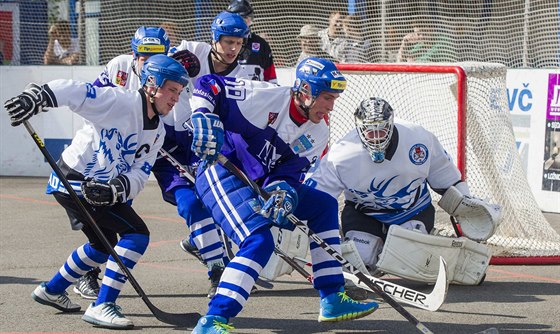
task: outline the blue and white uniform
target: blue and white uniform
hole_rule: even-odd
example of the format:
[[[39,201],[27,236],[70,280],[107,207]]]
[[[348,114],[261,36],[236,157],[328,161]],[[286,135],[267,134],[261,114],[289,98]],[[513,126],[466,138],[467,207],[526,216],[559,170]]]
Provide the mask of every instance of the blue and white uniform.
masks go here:
[[[336,198],[343,192],[346,202],[354,205],[363,213],[385,224],[402,224],[431,204],[431,198],[428,185],[432,188],[445,190],[461,180],[461,174],[434,134],[417,125],[396,119],[394,133],[387,151],[385,160],[379,163],[373,162],[370,153],[364,148],[357,131],[353,129],[338,142],[332,146],[328,154],[324,157],[308,183]]]
[[[191,104],[193,112],[213,113],[219,115],[225,129],[225,141],[221,152],[252,179],[262,186],[280,180],[288,182],[298,192],[299,204],[293,213],[299,218],[308,222],[309,227],[335,249],[340,250],[337,201],[327,194],[302,184],[303,177],[312,163],[319,159],[328,142],[329,131],[325,120],[315,125],[300,115],[293,101],[290,87],[282,87],[269,83],[211,75],[207,75],[200,78],[195,87]],[[222,276],[216,296],[210,301],[208,315],[219,315],[228,319],[237,315],[247,300],[258,274],[267,263],[274,248],[274,242],[269,227],[271,222],[260,214],[261,203],[256,193],[218,163],[204,169],[200,167],[196,182],[197,193],[228,237],[241,247],[239,251],[227,266]],[[311,253],[313,265],[314,287],[320,291],[321,297],[340,291],[344,283],[340,264],[311,240]]]
[[[157,153],[163,144],[165,129],[159,117],[155,116],[150,119],[148,115],[148,102],[144,92],[110,88],[100,88],[89,84],[68,80],[54,80],[46,85],[56,98],[57,106],[67,106],[86,120],[84,127],[77,132],[70,146],[64,150],[58,164],[75,191],[81,195],[80,186],[87,177],[102,181],[108,181],[118,176],[126,178],[126,199],[130,200],[136,197],[143,188],[156,159]],[[89,270],[107,262],[107,268],[102,282],[103,286],[96,301],[96,305],[106,302],[115,302],[127,278],[111,256],[110,257],[100,240],[89,224],[85,224],[82,230],[88,238],[88,242],[74,250],[67,261],[47,284],[48,291],[56,294],[61,293]],[[112,206],[93,207],[84,201],[85,205],[97,224],[129,269],[133,268],[147,248],[149,241],[149,230],[143,221],[128,204],[119,202]],[[71,217],[75,217],[80,221],[88,221],[68,194],[58,178],[53,172],[49,180],[47,189],[66,210]]]

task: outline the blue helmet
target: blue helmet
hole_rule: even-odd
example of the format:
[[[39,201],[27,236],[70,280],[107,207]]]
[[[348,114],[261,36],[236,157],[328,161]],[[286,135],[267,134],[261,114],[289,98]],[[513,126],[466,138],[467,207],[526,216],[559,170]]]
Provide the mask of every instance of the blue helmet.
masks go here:
[[[163,28],[157,27],[146,27],[142,26],[137,29],[131,41],[131,47],[134,54],[134,58],[143,55],[167,54],[170,46],[170,41],[166,32]]]
[[[322,91],[337,93],[342,93],[346,87],[346,80],[339,70],[336,67],[334,63],[328,60],[320,58],[311,57],[303,60],[296,66],[296,79],[291,91],[300,92],[304,91],[303,83],[307,83],[310,87],[311,91],[307,92],[314,98],[317,98]]]
[[[179,62],[168,56],[161,54],[156,54],[145,61],[141,71],[141,83],[142,87],[146,85],[150,87],[159,87],[163,86],[166,80],[175,81],[184,86],[187,86],[189,82],[189,75],[183,66]]]
[[[223,11],[215,17],[211,26],[212,33],[212,37],[213,41],[219,41],[221,36],[231,36],[236,37],[247,38],[249,31],[249,29],[244,20],[239,14]]]

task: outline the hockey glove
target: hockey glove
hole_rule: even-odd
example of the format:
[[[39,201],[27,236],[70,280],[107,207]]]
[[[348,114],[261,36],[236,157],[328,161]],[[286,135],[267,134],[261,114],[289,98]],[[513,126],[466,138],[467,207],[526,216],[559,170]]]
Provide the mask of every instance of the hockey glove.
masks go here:
[[[111,206],[118,202],[124,204],[127,200],[127,189],[128,179],[124,176],[121,175],[113,179],[106,183],[93,180],[85,181],[81,186],[83,195],[86,201],[93,206]]]
[[[294,211],[298,203],[298,196],[296,190],[284,181],[278,181],[270,184],[264,188],[271,196],[264,204],[261,210],[261,214],[271,220],[274,225],[282,229],[293,231],[296,226],[288,220],[287,216]]]
[[[444,194],[438,203],[441,208],[448,213],[456,218],[461,228],[463,235],[468,238],[475,241],[485,241],[493,235],[502,218],[502,210],[500,205],[491,204],[481,199],[471,196],[463,195],[456,187],[451,186]]]
[[[200,70],[200,63],[198,57],[190,51],[185,49],[186,50],[179,51],[173,54],[171,57],[181,63],[185,69],[188,73],[189,77],[193,78],[199,74]]]
[[[50,90],[47,85],[39,86],[33,83],[29,83],[21,94],[8,100],[4,103],[4,107],[7,111],[10,117],[12,126],[18,126],[39,112],[46,111],[47,108],[56,106],[56,99]]]
[[[210,113],[197,112],[192,115],[193,135],[193,141],[190,149],[200,158],[210,164],[216,160],[224,142],[224,131],[222,122],[220,120],[218,115]]]

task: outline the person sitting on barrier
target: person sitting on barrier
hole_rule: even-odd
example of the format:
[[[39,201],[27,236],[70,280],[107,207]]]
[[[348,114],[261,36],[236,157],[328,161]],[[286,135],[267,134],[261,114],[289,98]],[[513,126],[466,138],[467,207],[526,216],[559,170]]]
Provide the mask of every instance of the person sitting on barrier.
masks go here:
[[[344,238],[353,241],[362,263],[355,266],[365,268],[374,276],[384,272],[410,279],[426,282],[436,282],[438,270],[438,259],[441,254],[448,263],[449,278],[452,283],[473,285],[481,282],[490,260],[490,249],[471,240],[484,241],[492,236],[501,218],[501,207],[472,196],[467,183],[461,180],[461,174],[435,135],[418,125],[394,119],[394,111],[387,101],[376,96],[362,100],[354,113],[356,128],[349,131],[340,141],[333,145],[312,175],[306,180],[306,184],[328,193],[336,199],[343,192],[345,200],[341,216],[341,227]],[[434,226],[435,212],[429,188],[442,195],[439,205],[442,209],[458,220],[465,238],[450,238],[428,235]]]

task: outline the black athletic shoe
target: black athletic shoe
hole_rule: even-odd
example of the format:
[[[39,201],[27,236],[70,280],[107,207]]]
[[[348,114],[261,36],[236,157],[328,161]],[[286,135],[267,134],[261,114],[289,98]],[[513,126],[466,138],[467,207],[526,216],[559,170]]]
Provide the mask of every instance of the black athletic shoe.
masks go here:
[[[208,291],[208,298],[212,298],[216,293],[222,274],[225,268],[224,266],[217,264],[216,264],[212,267],[209,279],[210,281],[210,287]]]
[[[192,244],[191,243],[189,238],[188,238],[181,240],[180,245],[181,249],[186,252],[197,258],[202,264],[206,266],[206,263],[200,254],[200,253],[196,245]]]
[[[99,275],[101,272],[100,268],[94,268],[88,272],[77,281],[73,289],[74,292],[81,295],[84,298],[93,300],[97,299],[100,288],[98,281],[99,279]]]

